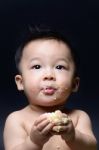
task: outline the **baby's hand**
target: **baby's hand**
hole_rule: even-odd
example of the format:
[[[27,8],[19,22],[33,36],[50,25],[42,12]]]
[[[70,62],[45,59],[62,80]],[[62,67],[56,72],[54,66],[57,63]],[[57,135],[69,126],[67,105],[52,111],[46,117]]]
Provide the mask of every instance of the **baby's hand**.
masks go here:
[[[52,130],[54,124],[51,122],[50,121],[47,116],[47,114],[42,114],[44,115],[39,116],[35,122],[34,123],[30,133],[30,138],[32,142],[40,146],[43,146],[45,142],[47,142],[51,136],[52,136],[50,131]]]
[[[75,136],[75,130],[72,120],[69,120],[68,124],[63,126],[61,126],[61,133],[60,133],[63,139],[67,141],[68,142],[73,140]]]
[[[59,110],[56,111],[52,113],[49,113],[49,117],[50,121],[54,123],[54,125],[52,129],[54,135],[55,134],[59,134],[67,141],[72,140],[74,138],[75,134],[74,126],[73,125],[72,121],[67,115],[63,113]]]

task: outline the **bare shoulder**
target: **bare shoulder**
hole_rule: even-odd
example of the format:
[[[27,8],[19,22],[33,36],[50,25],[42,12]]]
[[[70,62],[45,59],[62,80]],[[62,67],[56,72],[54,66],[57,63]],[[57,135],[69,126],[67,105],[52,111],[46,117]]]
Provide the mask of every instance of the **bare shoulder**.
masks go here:
[[[81,118],[82,116],[82,118],[85,117],[86,117],[88,120],[89,116],[85,111],[78,109],[68,109],[66,112],[64,111],[66,113],[72,118],[77,118],[77,120]]]
[[[84,123],[88,123],[91,124],[91,120],[89,114],[86,112],[82,110],[77,109],[70,111],[70,115],[73,116],[75,116],[77,119],[79,124],[81,122],[82,124],[82,121],[84,125]]]
[[[84,128],[84,125],[86,129],[87,128],[91,129],[92,127],[92,125],[90,117],[88,113],[82,110],[76,109],[72,109],[74,110],[69,110],[68,113],[69,117],[71,118],[73,122],[75,127],[81,129],[79,128]]]
[[[9,123],[12,122],[18,122],[22,121],[22,120],[24,113],[24,109],[16,111],[15,111],[9,114],[6,119],[6,123],[9,122]]]
[[[10,113],[7,117],[5,121],[4,131],[4,135],[6,135],[6,133],[10,132],[8,131],[12,132],[13,130],[13,129],[17,128],[22,127],[22,111],[20,110],[18,111],[17,111]]]
[[[74,109],[73,111],[72,109],[72,113],[73,113],[79,117],[80,118],[81,117],[85,117],[89,118],[89,117],[88,113],[82,110],[78,109]]]
[[[82,133],[87,133],[92,136],[92,135],[95,136],[93,135],[92,124],[91,119],[88,113],[82,110],[74,110],[74,112],[78,119],[77,120],[76,130],[77,128],[78,130],[84,132]]]
[[[79,114],[78,115],[84,114],[82,115],[88,115],[85,111],[78,109],[68,109],[68,112],[71,114],[77,114],[75,115]]]
[[[91,121],[90,117],[88,113],[82,110],[75,110],[75,112],[78,116],[78,121],[80,122],[87,123],[88,125],[88,122],[91,126]]]
[[[84,111],[79,109],[72,109],[74,110],[70,110],[68,111],[70,116],[75,116],[79,119],[81,119],[81,118],[90,120],[90,118],[87,112]]]
[[[22,119],[23,114],[23,110],[18,110],[20,111],[11,112],[13,113],[9,114],[5,122],[4,130],[3,134],[5,149],[9,149],[13,147],[24,140],[27,135],[26,131],[24,130],[23,121],[23,117]]]

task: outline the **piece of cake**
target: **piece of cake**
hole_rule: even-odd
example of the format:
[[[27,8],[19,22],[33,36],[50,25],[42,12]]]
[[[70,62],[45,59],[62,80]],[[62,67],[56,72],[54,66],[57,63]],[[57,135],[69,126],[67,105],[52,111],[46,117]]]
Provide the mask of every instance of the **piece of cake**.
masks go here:
[[[52,121],[55,125],[52,130],[58,132],[62,131],[62,127],[63,125],[67,125],[68,124],[70,120],[67,115],[63,113],[59,110],[56,111],[51,113],[47,113],[50,114],[48,116],[51,123]]]

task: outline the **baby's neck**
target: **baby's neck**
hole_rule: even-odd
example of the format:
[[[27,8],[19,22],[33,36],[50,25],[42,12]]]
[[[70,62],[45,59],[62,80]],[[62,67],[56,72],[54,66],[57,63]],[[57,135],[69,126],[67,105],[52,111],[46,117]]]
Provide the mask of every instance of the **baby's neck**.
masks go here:
[[[51,107],[47,107],[39,106],[29,105],[30,109],[33,111],[37,112],[41,114],[43,113],[54,112],[55,110],[59,110],[64,111],[64,108],[66,111],[66,107],[65,109],[64,105],[55,106]]]

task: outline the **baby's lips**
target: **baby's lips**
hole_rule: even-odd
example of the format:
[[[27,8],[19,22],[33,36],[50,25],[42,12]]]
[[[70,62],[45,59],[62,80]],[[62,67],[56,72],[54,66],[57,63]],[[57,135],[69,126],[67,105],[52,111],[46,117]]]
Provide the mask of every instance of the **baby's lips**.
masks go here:
[[[46,87],[42,89],[43,93],[47,95],[51,95],[55,93],[56,89],[52,87]]]

